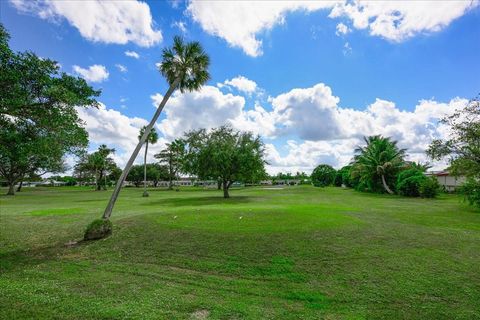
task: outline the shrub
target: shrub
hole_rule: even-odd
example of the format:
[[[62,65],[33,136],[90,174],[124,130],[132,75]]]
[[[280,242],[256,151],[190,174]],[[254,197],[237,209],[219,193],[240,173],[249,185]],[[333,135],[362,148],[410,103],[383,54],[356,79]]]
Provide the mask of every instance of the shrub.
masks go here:
[[[475,178],[469,178],[462,186],[459,190],[464,196],[466,201],[468,201],[469,204],[477,207],[480,208],[480,181],[473,179]]]
[[[311,177],[313,185],[317,187],[324,187],[330,185],[334,182],[336,172],[334,168],[329,165],[323,164],[318,166],[313,170]]]
[[[422,181],[419,187],[419,192],[421,197],[428,198],[433,198],[437,196],[439,192],[440,188],[440,185],[436,177],[426,177],[424,181]]]
[[[93,221],[87,226],[84,236],[84,240],[95,240],[103,238],[109,236],[112,232],[113,227],[111,222],[110,220],[102,219],[97,219]]]
[[[427,178],[422,171],[416,168],[411,168],[400,172],[397,178],[396,189],[399,194],[404,196],[415,197],[420,196],[420,189],[421,185],[425,182]]]
[[[338,187],[342,186],[343,182],[342,172],[340,170],[336,172],[333,184]]]
[[[350,166],[345,166],[336,172],[334,181],[334,185],[339,187],[343,185],[347,187],[352,187],[352,185],[350,177]]]

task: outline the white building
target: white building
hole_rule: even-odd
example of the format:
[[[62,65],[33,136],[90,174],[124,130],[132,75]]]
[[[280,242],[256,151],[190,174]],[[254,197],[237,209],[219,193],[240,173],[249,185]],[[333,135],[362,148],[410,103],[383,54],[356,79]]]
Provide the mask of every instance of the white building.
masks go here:
[[[452,192],[454,191],[464,183],[466,182],[466,178],[462,176],[456,177],[452,175],[447,171],[440,171],[438,172],[431,172],[426,174],[429,176],[435,176],[437,179],[439,183],[444,189],[444,190],[448,192]]]

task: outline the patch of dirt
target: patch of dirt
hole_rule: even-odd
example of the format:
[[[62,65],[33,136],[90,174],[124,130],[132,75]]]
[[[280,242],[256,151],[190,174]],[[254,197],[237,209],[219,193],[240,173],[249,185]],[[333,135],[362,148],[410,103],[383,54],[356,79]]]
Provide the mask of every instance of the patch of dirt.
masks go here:
[[[208,319],[208,317],[210,313],[209,311],[204,309],[199,309],[201,310],[197,310],[192,313],[191,312],[190,319],[195,320],[201,320]]]

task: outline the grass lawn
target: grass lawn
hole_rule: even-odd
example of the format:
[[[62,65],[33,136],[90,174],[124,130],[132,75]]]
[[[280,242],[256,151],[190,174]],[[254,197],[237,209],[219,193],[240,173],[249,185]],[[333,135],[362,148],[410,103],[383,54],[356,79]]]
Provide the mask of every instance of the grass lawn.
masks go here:
[[[67,242],[80,239],[87,224],[101,215],[110,193],[79,188],[25,188],[14,197],[0,196],[0,319],[52,318],[95,319],[359,319],[480,319],[480,213],[460,201],[459,197],[443,195],[438,199],[415,199],[360,193],[339,188],[315,188],[307,186],[272,190],[257,188],[231,190],[232,199],[223,199],[220,191],[211,190],[184,189],[180,191],[150,190],[150,198],[143,198],[141,189],[128,188],[123,190],[112,216],[114,234],[105,240],[66,246]]]

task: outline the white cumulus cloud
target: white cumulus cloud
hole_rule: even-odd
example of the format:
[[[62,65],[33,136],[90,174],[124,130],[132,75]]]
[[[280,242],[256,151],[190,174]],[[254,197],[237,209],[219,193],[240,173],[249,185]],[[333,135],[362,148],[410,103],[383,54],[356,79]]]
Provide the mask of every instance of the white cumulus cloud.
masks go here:
[[[140,56],[137,52],[133,51],[126,51],[124,52],[126,56],[131,57],[137,59],[141,58],[140,57]]]
[[[257,86],[256,82],[247,78],[243,76],[238,76],[229,80],[225,80],[223,84],[218,82],[217,86],[221,88],[221,87],[226,86],[233,87],[242,92],[250,94],[256,91],[257,87]]]
[[[110,147],[114,147],[116,151],[114,158],[117,164],[123,168],[138,142],[138,135],[141,128],[149,123],[147,120],[139,117],[129,117],[116,110],[107,108],[102,102],[98,108],[77,108],[80,117],[85,123],[85,127],[89,134],[89,139],[91,143],[97,144],[106,144]],[[165,146],[166,140],[161,137],[156,145],[149,145],[147,160],[151,162],[155,161],[154,154],[157,153]],[[137,156],[137,163],[142,162],[142,156]]]
[[[371,35],[382,37],[386,39],[398,42],[414,36],[420,33],[429,33],[439,31],[450,24],[454,20],[465,14],[469,10],[478,5],[479,1],[438,1],[434,3],[431,1],[356,1],[336,5],[329,15],[331,18],[344,17],[348,18],[353,22],[353,26],[357,29],[367,29]]]
[[[151,14],[149,5],[145,2],[133,0],[117,1],[113,0],[107,1],[96,0],[74,1],[65,1],[43,0],[38,1],[22,0],[10,0],[14,7],[21,12],[32,14],[51,21],[58,22],[64,19],[71,25],[77,29],[83,37],[91,41],[107,43],[124,44],[131,42],[144,47],[149,47],[162,41],[162,33],[154,27],[154,22]]]
[[[379,36],[392,41],[401,41],[422,33],[428,33],[440,31],[468,11],[479,5],[479,1],[438,1],[434,3],[430,1],[260,1],[256,2],[246,1],[191,1],[187,8],[187,13],[208,33],[224,39],[230,46],[240,48],[248,55],[254,57],[262,55],[262,40],[258,38],[263,33],[286,21],[286,17],[289,13],[301,11],[308,13],[320,10],[330,10],[329,17],[349,19],[354,29],[367,29],[370,35]],[[349,28],[343,23],[339,23],[336,30],[337,34],[345,34],[349,32]]]
[[[254,57],[262,55],[262,40],[257,39],[257,34],[263,31],[268,30],[279,24],[283,23],[287,13],[300,10],[309,11],[317,10],[321,8],[332,7],[333,3],[325,1],[233,1],[226,2],[219,1],[191,1],[186,11],[190,14],[194,21],[198,22],[207,33],[223,38],[230,46],[241,48],[248,55]]]
[[[109,75],[109,73],[106,68],[105,66],[96,64],[91,66],[87,68],[83,68],[77,65],[73,65],[73,71],[85,79],[86,81],[91,82],[102,82],[108,79]]]

